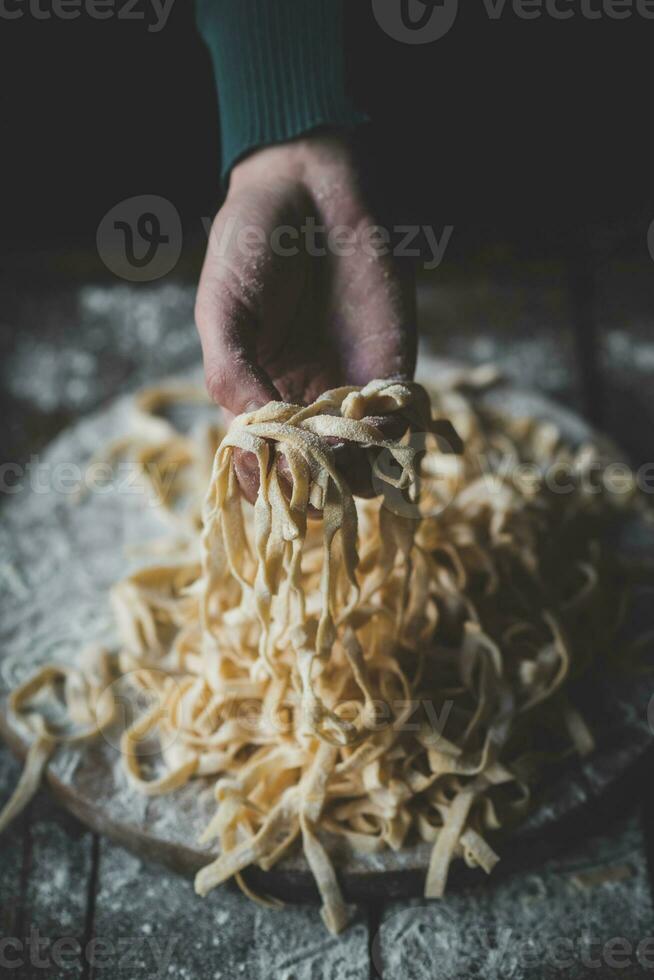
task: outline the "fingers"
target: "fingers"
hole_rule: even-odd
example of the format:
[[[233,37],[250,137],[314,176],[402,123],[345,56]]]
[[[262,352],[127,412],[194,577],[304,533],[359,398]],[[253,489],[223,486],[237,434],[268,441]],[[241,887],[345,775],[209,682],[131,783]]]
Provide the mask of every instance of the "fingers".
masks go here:
[[[373,484],[371,464],[368,452],[360,445],[353,443],[344,443],[335,448],[335,459],[337,467],[346,480],[353,494],[360,497],[374,497],[376,492]],[[387,440],[399,440],[409,426],[407,420],[398,414],[382,416],[366,417],[366,423],[374,426],[378,430],[380,439]]]
[[[347,261],[342,261],[338,268],[342,298],[341,309],[356,312],[342,317],[336,328],[345,372],[350,382],[363,385],[374,378],[410,378],[414,375],[417,348],[415,290],[411,267],[405,263],[399,263],[389,256],[370,258],[358,254]]]
[[[436,436],[440,451],[446,454],[462,455],[464,450],[464,445],[463,441],[450,421],[445,419],[435,420],[432,424],[432,432]]]
[[[374,486],[369,456],[364,448],[354,443],[345,443],[329,438],[325,441],[333,446],[336,465],[354,495],[366,498],[375,496],[378,491]],[[254,454],[236,449],[234,456],[234,464],[237,477],[244,496],[251,503],[255,502],[259,487],[259,473],[258,462]],[[434,422],[432,432],[436,436],[441,453],[461,455],[464,445],[451,423],[447,419]],[[384,440],[399,440],[406,431],[409,422],[400,414],[366,418],[366,422],[375,426]],[[277,465],[283,488],[289,497],[292,490],[292,479],[286,459],[281,455]],[[319,518],[319,514],[311,507],[310,516]]]
[[[356,496],[369,498],[375,495],[373,486],[371,465],[366,450],[355,444],[349,443],[335,448],[335,460],[337,468],[346,481],[352,493]]]
[[[249,503],[254,504],[256,500],[260,483],[258,463],[256,456],[252,453],[244,451],[240,449],[234,449],[233,464],[236,475],[242,494]]]
[[[253,410],[279,398],[279,394],[268,375],[257,362],[256,347],[257,320],[243,298],[235,292],[231,274],[223,270],[209,282],[201,280],[196,307],[196,320],[202,345],[206,384],[212,399],[234,415]]]
[[[258,494],[260,479],[258,461],[254,454],[237,448],[234,453],[234,467],[239,484],[244,497],[249,503],[254,504]],[[283,491],[290,497],[292,492],[292,479],[289,466],[284,456],[280,456],[277,463],[278,474],[280,478]]]
[[[242,281],[237,283],[235,275],[227,265],[210,266],[205,262],[196,305],[196,321],[202,345],[206,385],[212,399],[232,415],[253,411],[280,397],[270,378],[257,361],[257,319],[251,304],[243,294]],[[237,449],[234,455],[235,470],[243,495],[251,502],[255,501],[259,486],[259,476],[256,456]]]
[[[368,498],[379,494],[379,487],[375,488],[369,454],[359,445],[352,443],[345,443],[335,448],[336,465],[347,481],[349,487],[356,496]],[[463,451],[463,442],[449,420],[439,420],[432,423],[431,433],[436,437],[441,453],[460,455]],[[375,426],[384,440],[396,441],[402,438],[409,425],[408,420],[400,413],[390,415],[366,418],[366,422]]]
[[[196,305],[196,321],[202,345],[206,384],[212,399],[232,415],[253,411],[282,397],[263,364],[266,350],[275,350],[283,343],[285,329],[298,287],[288,262],[282,266],[266,244],[272,229],[291,220],[285,194],[278,189],[273,192],[264,186],[252,188],[235,195],[224,205],[214,222],[200,281]],[[234,455],[234,467],[242,491],[247,500],[254,502],[259,488],[259,473],[256,457],[238,449]],[[258,232],[258,244],[252,245],[242,236]],[[280,274],[288,274],[288,281]]]
[[[218,214],[211,230],[197,295],[195,316],[202,346],[206,381],[210,395],[220,406],[235,414],[257,408],[280,397],[258,357],[265,295],[270,286],[265,254],[256,248],[246,248],[241,239],[243,230],[251,227],[266,228],[267,216],[260,212],[253,195],[248,196],[248,206],[239,199],[225,203]]]

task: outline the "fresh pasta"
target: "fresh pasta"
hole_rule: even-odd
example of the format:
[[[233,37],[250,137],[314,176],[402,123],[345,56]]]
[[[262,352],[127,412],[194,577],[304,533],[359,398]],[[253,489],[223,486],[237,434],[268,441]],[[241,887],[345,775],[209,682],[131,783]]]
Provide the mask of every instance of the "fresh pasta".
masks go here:
[[[233,876],[250,893],[242,873],[252,864],[268,870],[299,842],[320,891],[324,921],[332,933],[342,930],[349,917],[326,841],[338,834],[355,850],[372,853],[420,839],[432,844],[424,895],[442,896],[454,857],[490,872],[498,859],[492,841],[528,813],[534,787],[554,761],[592,749],[593,737],[570,698],[570,686],[596,658],[610,653],[622,605],[601,546],[601,530],[612,501],[590,489],[587,477],[599,453],[591,444],[571,449],[551,423],[503,416],[479,404],[474,389],[493,379],[485,371],[461,375],[429,396],[419,384],[390,380],[328,391],[309,407],[276,402],[236,419],[225,433],[213,425],[201,435],[184,435],[159,413],[172,402],[198,400],[194,389],[151,389],[137,397],[135,433],[110,446],[109,455],[130,454],[176,532],[170,554],[115,585],[111,596],[120,638],[118,651],[89,650],[68,670],[46,667],[12,693],[9,708],[34,734],[22,782],[0,817],[0,829],[28,802],[56,745],[95,737],[115,720],[112,679],[123,675],[134,690],[148,693],[149,707],[122,733],[121,751],[128,780],[145,795],[168,794],[194,778],[212,779],[217,809],[201,840],[219,844],[217,857],[197,874],[196,889],[201,896]],[[337,442],[357,443],[369,457],[377,497],[356,500],[337,465]],[[253,453],[261,485],[253,508],[243,501],[234,467],[235,451]],[[60,686],[71,730],[46,723],[36,699]],[[144,770],[138,748],[153,737],[159,741],[162,767],[156,775]],[[403,421],[404,436],[387,441],[370,418],[391,413]],[[571,491],[561,494],[543,477],[560,469],[571,475]]]

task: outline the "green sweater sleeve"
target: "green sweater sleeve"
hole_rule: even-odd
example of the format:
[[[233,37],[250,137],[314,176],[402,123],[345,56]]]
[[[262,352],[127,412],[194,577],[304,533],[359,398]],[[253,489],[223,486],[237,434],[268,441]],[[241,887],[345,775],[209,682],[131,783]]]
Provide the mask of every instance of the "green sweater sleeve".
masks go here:
[[[345,79],[343,0],[197,0],[198,27],[210,50],[216,77],[221,124],[222,170],[224,177],[240,157],[257,146],[288,140],[318,126],[327,125],[350,127],[366,120],[365,115],[357,111],[346,94]]]

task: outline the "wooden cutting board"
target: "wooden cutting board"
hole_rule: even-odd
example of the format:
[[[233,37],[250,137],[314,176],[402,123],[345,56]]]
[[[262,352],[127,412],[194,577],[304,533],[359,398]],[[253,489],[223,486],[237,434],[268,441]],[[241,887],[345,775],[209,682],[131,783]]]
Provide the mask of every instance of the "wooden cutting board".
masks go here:
[[[87,494],[80,502],[74,491],[90,458],[112,439],[129,431],[129,398],[121,398],[100,412],[81,421],[58,437],[24,477],[22,489],[3,506],[0,546],[0,733],[20,757],[26,753],[29,735],[5,711],[7,692],[44,662],[74,664],[79,650],[91,641],[114,647],[117,639],[107,597],[110,585],[149,560],[127,555],[132,546],[159,538],[167,532],[154,508],[123,472],[105,492]],[[603,807],[619,803],[636,787],[654,740],[648,716],[652,682],[643,675],[619,681],[596,679],[585,687],[583,704],[599,742],[593,757],[558,771],[542,792],[533,814],[500,849],[503,871],[537,862],[565,844],[573,834],[584,833]],[[93,829],[124,844],[141,856],[162,862],[182,873],[194,873],[211,859],[214,849],[197,845],[198,836],[214,810],[210,781],[196,780],[169,796],[147,799],[130,787],[123,773],[118,746],[121,726],[117,725],[94,744],[59,750],[48,767],[47,780],[62,804]],[[351,852],[342,840],[326,836],[324,841],[333,855],[346,895],[352,899],[420,895],[430,848],[421,842],[396,853],[362,855]],[[534,392],[522,392],[502,382],[483,397],[518,416],[527,413],[553,420],[573,443],[584,441],[591,434],[583,421]],[[271,894],[296,899],[315,895],[312,877],[299,850],[268,873],[250,869],[250,884]],[[654,555],[654,535],[634,522],[622,530],[615,546],[629,555]],[[450,363],[427,361],[421,375],[432,384],[453,369]],[[654,612],[645,601],[641,623],[654,625]],[[455,867],[452,881],[465,879],[471,873]],[[124,710],[129,711],[129,693],[124,690]]]

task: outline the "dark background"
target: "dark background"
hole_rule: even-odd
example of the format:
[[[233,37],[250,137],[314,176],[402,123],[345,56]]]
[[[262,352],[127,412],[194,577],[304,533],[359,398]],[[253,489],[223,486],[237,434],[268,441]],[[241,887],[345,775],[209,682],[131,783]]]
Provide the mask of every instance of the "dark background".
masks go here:
[[[455,227],[442,265],[418,282],[421,336],[437,353],[475,363],[494,362],[522,387],[539,389],[612,434],[636,464],[654,459],[654,262],[646,238],[654,213],[651,107],[654,21],[521,21],[507,11],[499,22],[488,21],[480,0],[461,0],[457,22],[448,35],[432,45],[408,47],[391,41],[375,24],[368,0],[348,0],[348,68],[353,94],[374,119],[364,145],[380,207],[399,221]],[[196,31],[191,0],[177,0],[164,31],[148,34],[147,22],[110,20],[0,20],[0,460],[21,465],[66,427],[125,392],[197,366],[201,355],[193,321],[194,290],[206,241],[200,218],[212,216],[220,203],[218,109],[210,60]],[[1,849],[0,918],[4,935],[23,936],[36,924],[42,935],[125,940],[151,921],[162,946],[170,935],[215,935],[216,904],[196,906],[186,882],[128,857],[119,847],[85,829],[43,793],[10,829]],[[621,808],[642,811],[645,844],[634,827],[627,842],[606,799],[598,799],[582,829],[589,852],[571,849],[565,860],[576,871],[588,862],[607,871],[607,883],[561,900],[565,882],[546,886],[532,873],[517,882],[514,900],[497,907],[497,926],[521,937],[522,913],[531,937],[535,894],[557,933],[579,936],[592,919],[606,938],[628,928],[649,930],[654,862],[651,756],[618,783]],[[96,253],[96,228],[107,211],[127,197],[156,194],[171,201],[184,220],[183,253],[173,272],[153,282],[127,282],[112,274]],[[235,901],[225,946],[183,943],[172,957],[171,977],[187,976],[190,963],[205,973],[209,962],[236,976],[238,959],[256,958],[267,933],[255,927],[253,906]],[[292,928],[275,922],[276,947],[305,949],[320,972],[329,952],[308,910],[297,911]],[[0,777],[5,795],[18,779],[18,765],[1,750]],[[365,918],[372,941],[383,911],[382,895]],[[608,826],[602,843],[592,836],[595,820]],[[615,877],[633,860],[636,877]],[[647,739],[643,718],[629,718]]]
[[[480,0],[460,5],[457,21],[447,36],[432,44],[411,46],[392,41],[376,24],[368,1],[346,3],[349,85],[358,104],[372,115],[372,168],[385,204],[406,220],[454,224],[459,229],[454,246],[463,255],[482,240],[507,238],[524,249],[560,250],[580,221],[631,229],[642,242],[654,209],[651,108],[654,23],[641,18],[555,21],[545,15],[535,21],[520,20],[508,7],[499,21],[490,21]],[[3,198],[0,240],[4,250],[30,250],[64,244],[93,248],[98,221],[114,203],[135,194],[156,193],[173,201],[191,234],[202,238],[197,219],[215,213],[221,194],[218,108],[210,60],[195,27],[191,0],[176,0],[163,31],[147,32],[153,15],[143,0],[134,8],[145,20],[95,20],[83,13],[76,20],[37,20],[23,1],[21,19],[0,20],[0,88]],[[51,0],[39,0],[46,11]]]
[[[0,232],[5,247],[20,249],[66,244],[95,248],[95,233],[101,217],[114,203],[133,195],[151,193],[171,199],[187,222],[215,211],[218,201],[219,150],[217,105],[210,59],[195,29],[193,3],[177,0],[164,30],[149,34],[146,21],[96,20],[84,15],[72,21],[36,20],[26,12],[21,19],[0,22],[2,45],[0,61],[3,158],[3,217]],[[136,10],[147,11],[144,2]]]
[[[431,45],[405,45],[390,39],[377,24],[369,0],[346,0],[348,83],[355,102],[373,118],[361,140],[371,188],[383,220],[454,227],[443,264],[420,282],[419,297],[421,332],[440,353],[479,361],[514,356],[513,376],[537,384],[617,436],[638,460],[650,455],[654,263],[648,248],[648,230],[654,217],[652,112],[654,23],[635,14],[629,19],[520,20],[507,5],[501,20],[490,20],[481,0],[461,0],[456,23],[447,35]],[[153,14],[144,0],[134,8],[143,20],[37,19],[25,0],[4,0],[8,9],[22,9],[24,16],[0,22],[0,413],[9,419],[1,434],[7,458],[26,454],[25,426],[40,446],[78,414],[157,374],[157,343],[148,323],[165,318],[171,341],[183,335],[188,363],[200,359],[193,328],[193,293],[207,240],[202,220],[213,217],[221,201],[218,100],[209,56],[195,26],[193,2],[176,0],[163,31],[148,32]],[[183,251],[174,270],[155,282],[127,283],[112,273],[97,255],[96,234],[100,220],[119,201],[148,193],[170,200],[183,219]],[[70,372],[74,388],[78,349],[99,359],[85,396],[43,397],[35,410],[33,357],[60,352],[54,376]],[[118,339],[117,324],[134,320],[134,346]],[[530,357],[515,354],[532,337]],[[95,285],[114,292],[88,298]],[[52,0],[37,0],[46,13]]]

